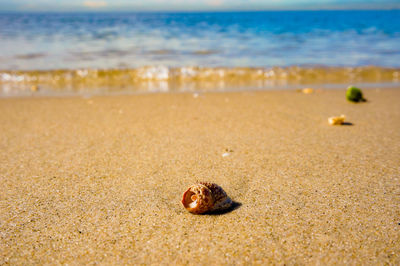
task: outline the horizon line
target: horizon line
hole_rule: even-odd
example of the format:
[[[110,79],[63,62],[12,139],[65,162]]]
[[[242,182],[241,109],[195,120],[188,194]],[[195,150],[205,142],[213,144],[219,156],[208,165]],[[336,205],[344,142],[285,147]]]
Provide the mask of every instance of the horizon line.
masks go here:
[[[375,7],[363,7],[353,8],[349,7],[337,8],[339,7],[331,8],[328,7],[324,8],[282,8],[248,9],[200,9],[196,10],[190,9],[164,9],[154,10],[150,9],[134,10],[130,10],[116,9],[106,10],[99,8],[94,9],[60,10],[0,10],[0,13],[109,13],[113,12],[120,13],[172,13],[191,13],[214,12],[268,12],[291,11],[396,11],[400,10],[400,6],[398,7],[377,8]]]

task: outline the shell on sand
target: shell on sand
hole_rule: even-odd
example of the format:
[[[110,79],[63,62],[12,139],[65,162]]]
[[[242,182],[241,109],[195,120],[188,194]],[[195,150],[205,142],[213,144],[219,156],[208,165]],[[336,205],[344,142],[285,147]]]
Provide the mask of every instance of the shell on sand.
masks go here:
[[[302,93],[306,94],[310,94],[314,92],[314,89],[310,88],[304,88],[300,91],[302,91]]]
[[[329,124],[332,125],[339,125],[343,124],[345,119],[345,115],[342,115],[338,117],[330,117],[328,120]]]
[[[314,89],[312,88],[304,88],[302,89],[298,89],[295,91],[300,92],[306,94],[310,94],[314,92]]]
[[[204,213],[209,212],[219,211],[227,209],[232,206],[232,201],[227,195],[225,191],[218,185],[213,183],[205,182],[200,182],[189,187],[183,194],[182,199],[182,203],[185,208],[190,212],[196,214],[200,214]]]

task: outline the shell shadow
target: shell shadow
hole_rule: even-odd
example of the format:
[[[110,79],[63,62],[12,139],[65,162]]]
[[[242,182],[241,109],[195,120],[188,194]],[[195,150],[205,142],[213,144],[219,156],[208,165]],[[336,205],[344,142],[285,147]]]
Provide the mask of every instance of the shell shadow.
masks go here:
[[[344,122],[340,125],[347,126],[353,126],[354,124],[350,122]]]
[[[242,203],[234,201],[232,201],[232,206],[227,209],[211,212],[204,213],[207,215],[223,215],[231,212],[241,207],[242,205]]]

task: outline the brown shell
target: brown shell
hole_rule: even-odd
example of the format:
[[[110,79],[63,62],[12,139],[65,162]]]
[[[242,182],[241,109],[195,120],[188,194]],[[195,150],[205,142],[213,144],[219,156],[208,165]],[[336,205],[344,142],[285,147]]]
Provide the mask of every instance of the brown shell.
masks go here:
[[[228,208],[232,206],[232,201],[227,195],[223,189],[218,185],[213,183],[205,182],[200,182],[196,184],[189,187],[184,193],[182,199],[182,203],[185,208],[190,212],[196,214],[200,214],[208,212],[218,211],[223,210]]]

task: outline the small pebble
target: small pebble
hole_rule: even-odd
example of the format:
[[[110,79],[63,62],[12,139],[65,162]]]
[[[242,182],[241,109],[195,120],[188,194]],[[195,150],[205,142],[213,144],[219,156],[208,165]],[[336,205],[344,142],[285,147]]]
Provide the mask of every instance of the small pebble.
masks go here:
[[[39,90],[39,86],[35,85],[32,85],[31,88],[31,92],[38,92]]]
[[[346,98],[348,101],[355,102],[365,102],[366,100],[367,99],[363,98],[363,94],[361,90],[358,88],[353,86],[349,86],[346,92]]]
[[[314,92],[314,89],[310,88],[304,88],[303,90],[302,88],[302,93],[306,94],[310,94]]]

